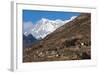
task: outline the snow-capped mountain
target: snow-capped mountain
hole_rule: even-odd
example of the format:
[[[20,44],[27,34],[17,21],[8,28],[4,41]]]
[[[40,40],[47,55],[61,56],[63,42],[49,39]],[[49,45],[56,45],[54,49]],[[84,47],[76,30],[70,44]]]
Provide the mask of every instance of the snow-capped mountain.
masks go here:
[[[50,20],[45,18],[43,18],[37,22],[34,26],[31,26],[31,28],[28,32],[24,32],[24,35],[32,34],[36,39],[42,39],[48,35],[49,34],[56,30],[58,28],[62,26],[66,23],[70,21],[71,21],[77,17],[78,16],[74,16],[72,17],[68,20],[63,20],[65,21],[58,19],[54,20]]]

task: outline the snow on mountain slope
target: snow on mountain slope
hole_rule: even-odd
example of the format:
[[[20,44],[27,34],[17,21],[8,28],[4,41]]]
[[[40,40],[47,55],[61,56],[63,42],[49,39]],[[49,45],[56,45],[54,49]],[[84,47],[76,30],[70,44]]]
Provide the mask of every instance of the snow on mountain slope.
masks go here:
[[[68,20],[64,20],[64,21],[59,19],[55,20],[51,20],[44,18],[43,18],[37,22],[33,27],[32,25],[28,32],[25,32],[24,35],[27,33],[27,34],[31,34],[37,39],[42,39],[48,35],[49,34],[56,30],[56,29],[60,27],[66,23],[70,22],[71,21],[77,17],[78,16],[74,16],[72,17]]]

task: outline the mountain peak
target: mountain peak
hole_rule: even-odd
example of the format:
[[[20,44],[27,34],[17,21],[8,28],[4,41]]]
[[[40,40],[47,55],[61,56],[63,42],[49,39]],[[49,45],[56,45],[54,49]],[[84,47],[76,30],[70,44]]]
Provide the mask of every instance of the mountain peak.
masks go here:
[[[60,20],[62,19],[51,20],[46,18],[42,18],[38,21],[37,22],[32,29],[31,29],[29,33],[30,33],[37,39],[43,38],[42,39],[48,35],[49,34],[56,30],[58,28],[64,25],[64,24],[69,22],[70,21],[71,21],[77,17],[75,16],[74,16],[72,17],[68,20]],[[24,33],[27,34],[27,32]]]
[[[45,18],[40,19],[43,21],[47,21],[49,19]]]

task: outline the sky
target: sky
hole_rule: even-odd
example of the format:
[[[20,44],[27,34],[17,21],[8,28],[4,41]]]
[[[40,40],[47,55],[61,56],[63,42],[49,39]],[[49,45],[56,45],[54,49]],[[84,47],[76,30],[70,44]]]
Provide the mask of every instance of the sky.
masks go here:
[[[23,22],[32,22],[34,24],[38,21],[42,19],[43,18],[45,18],[51,20],[61,19],[62,20],[67,20],[71,18],[73,16],[79,16],[80,14],[81,13],[73,12],[67,12],[53,11],[46,11],[32,10],[23,10]]]

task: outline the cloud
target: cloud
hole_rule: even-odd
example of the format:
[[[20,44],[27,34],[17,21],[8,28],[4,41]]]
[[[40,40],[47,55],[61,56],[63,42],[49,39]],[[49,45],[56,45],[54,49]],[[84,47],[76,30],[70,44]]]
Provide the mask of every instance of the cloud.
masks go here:
[[[34,26],[32,22],[30,21],[28,22],[23,22],[23,33],[27,35],[28,35],[30,31]]]

